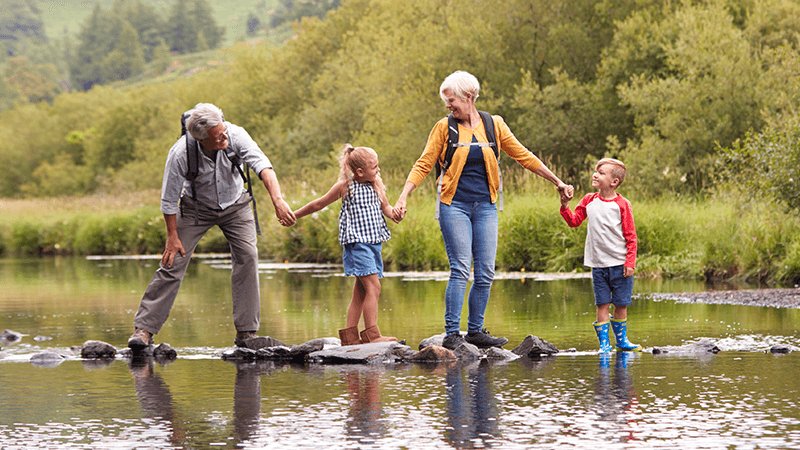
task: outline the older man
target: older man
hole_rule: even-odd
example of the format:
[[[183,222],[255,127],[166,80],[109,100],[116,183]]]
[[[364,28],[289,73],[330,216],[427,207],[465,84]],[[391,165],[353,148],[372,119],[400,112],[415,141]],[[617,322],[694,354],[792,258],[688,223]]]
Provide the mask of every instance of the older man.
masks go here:
[[[153,344],[153,335],[158,333],[168,317],[193,252],[199,240],[213,226],[219,226],[227,239],[231,250],[232,274],[233,320],[237,331],[234,343],[242,347],[247,339],[255,337],[259,328],[260,300],[257,266],[256,227],[253,213],[249,205],[252,196],[245,190],[242,176],[236,166],[238,161],[244,162],[257,173],[269,193],[280,223],[285,226],[292,226],[296,219],[282,195],[278,180],[269,160],[245,129],[225,121],[221,110],[213,104],[201,103],[187,113],[186,124],[187,136],[182,136],[172,147],[168,155],[162,183],[161,208],[167,229],[167,239],[160,266],[145,291],[134,319],[134,332],[127,344],[132,350],[140,350]],[[197,168],[190,169],[190,158],[195,158]]]

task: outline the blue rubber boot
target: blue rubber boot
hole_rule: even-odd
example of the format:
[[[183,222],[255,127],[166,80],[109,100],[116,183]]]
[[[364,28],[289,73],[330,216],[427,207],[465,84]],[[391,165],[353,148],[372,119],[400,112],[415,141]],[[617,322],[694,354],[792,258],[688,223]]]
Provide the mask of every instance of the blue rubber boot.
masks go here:
[[[609,352],[613,349],[610,343],[609,332],[609,322],[597,323],[599,322],[594,322],[593,325],[597,335],[599,341],[600,347],[600,352],[603,353]]]
[[[630,342],[627,337],[627,319],[611,319],[611,324],[614,334],[617,348],[624,351],[632,351],[641,350],[641,346]]]

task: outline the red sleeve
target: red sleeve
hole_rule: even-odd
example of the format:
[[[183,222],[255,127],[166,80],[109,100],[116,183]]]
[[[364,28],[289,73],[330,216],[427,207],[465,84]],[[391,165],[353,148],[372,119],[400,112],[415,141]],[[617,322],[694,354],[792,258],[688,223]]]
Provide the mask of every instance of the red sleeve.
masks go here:
[[[595,197],[597,193],[592,193],[586,195],[579,203],[576,207],[574,213],[570,210],[568,206],[560,208],[560,213],[568,225],[573,228],[580,226],[587,216],[586,211],[586,207]]]
[[[637,253],[637,241],[638,241],[631,204],[628,200],[619,195],[618,195],[616,200],[620,208],[621,218],[622,233],[626,243],[626,249],[627,247],[625,266],[628,267],[635,268]]]

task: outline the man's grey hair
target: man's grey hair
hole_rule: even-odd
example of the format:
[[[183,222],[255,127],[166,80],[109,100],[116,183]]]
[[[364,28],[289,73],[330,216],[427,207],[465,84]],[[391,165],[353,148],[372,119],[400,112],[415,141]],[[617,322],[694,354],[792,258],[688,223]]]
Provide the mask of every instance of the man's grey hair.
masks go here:
[[[186,121],[186,127],[188,132],[195,140],[202,141],[208,137],[208,130],[224,122],[224,116],[222,110],[214,104],[206,103],[199,103],[189,112],[189,116]]]
[[[444,94],[444,90],[450,90],[452,94],[460,99],[465,100],[468,94],[472,96],[473,100],[477,99],[479,95],[480,87],[479,81],[475,76],[465,71],[456,71],[446,77],[440,86],[440,96],[445,103],[447,100]]]

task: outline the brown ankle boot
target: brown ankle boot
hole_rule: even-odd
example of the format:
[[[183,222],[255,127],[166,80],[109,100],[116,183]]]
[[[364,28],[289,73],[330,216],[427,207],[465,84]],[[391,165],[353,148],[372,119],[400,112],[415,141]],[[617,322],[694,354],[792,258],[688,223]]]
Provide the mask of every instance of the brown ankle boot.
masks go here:
[[[359,339],[359,335],[357,327],[352,327],[339,330],[340,341],[342,346],[353,345],[361,344],[363,342]]]
[[[397,338],[389,336],[382,336],[379,329],[377,325],[375,325],[366,329],[360,333],[361,341],[365,343],[376,342],[388,342],[397,341]]]

